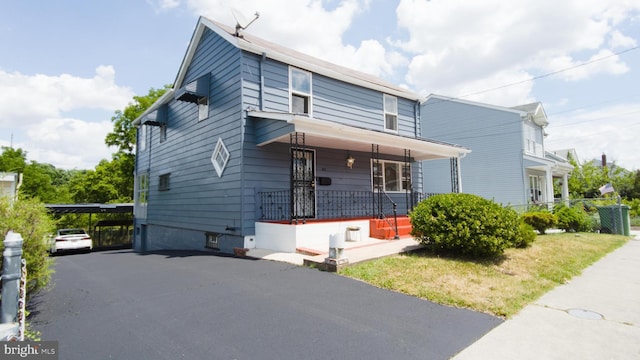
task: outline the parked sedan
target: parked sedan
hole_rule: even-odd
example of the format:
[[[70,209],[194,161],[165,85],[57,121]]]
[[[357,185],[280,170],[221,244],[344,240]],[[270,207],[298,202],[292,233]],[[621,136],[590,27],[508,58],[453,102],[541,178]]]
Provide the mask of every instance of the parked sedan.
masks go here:
[[[91,251],[93,246],[92,244],[92,240],[85,230],[77,228],[75,229],[59,229],[51,242],[50,252],[53,254],[63,251]]]

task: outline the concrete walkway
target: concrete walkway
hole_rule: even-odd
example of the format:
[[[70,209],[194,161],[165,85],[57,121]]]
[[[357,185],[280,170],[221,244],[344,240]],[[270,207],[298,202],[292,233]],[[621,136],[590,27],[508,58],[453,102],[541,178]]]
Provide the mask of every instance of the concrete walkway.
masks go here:
[[[348,259],[348,263],[352,264],[363,261],[415,250],[422,246],[410,236],[396,240],[382,240],[371,238],[364,238],[360,241],[354,242],[345,242],[344,256]],[[302,266],[305,262],[318,264],[323,263],[328,256],[328,240],[325,248],[320,249],[317,245],[314,249],[307,249],[314,251],[317,255],[308,254],[275,252],[270,250],[260,249],[250,249],[246,255],[250,257],[285,262]]]
[[[558,287],[543,296],[533,304],[526,307],[519,313],[491,331],[478,341],[457,355],[454,359],[458,360],[479,359],[522,359],[582,359],[640,359],[640,233],[634,232],[635,238],[622,247],[611,253],[587,269],[579,276],[572,279],[570,283]]]

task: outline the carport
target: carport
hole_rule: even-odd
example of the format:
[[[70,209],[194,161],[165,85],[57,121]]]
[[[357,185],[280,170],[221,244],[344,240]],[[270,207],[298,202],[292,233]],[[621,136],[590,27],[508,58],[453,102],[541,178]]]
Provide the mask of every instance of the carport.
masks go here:
[[[103,204],[96,203],[92,204],[46,204],[45,206],[52,214],[89,214],[88,231],[93,232],[92,236],[93,238],[97,232],[98,235],[97,242],[97,247],[102,247],[102,231],[93,229],[92,224],[92,215],[96,213],[101,214],[113,214],[117,213],[122,214],[129,214],[133,215],[133,211],[134,205],[131,203],[109,204]],[[106,220],[98,221],[95,226],[97,228],[101,227],[120,226],[120,233],[124,232],[122,228],[126,228],[126,232],[133,227],[133,220],[131,215],[131,219]]]

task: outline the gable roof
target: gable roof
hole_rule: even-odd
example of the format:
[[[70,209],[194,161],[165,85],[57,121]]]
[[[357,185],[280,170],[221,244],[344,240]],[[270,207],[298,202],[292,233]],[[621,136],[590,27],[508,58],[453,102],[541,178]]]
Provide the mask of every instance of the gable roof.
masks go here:
[[[176,89],[180,89],[183,85],[187,71],[192,61],[198,45],[206,29],[213,31],[235,47],[242,50],[295,66],[308,71],[342,81],[396,96],[416,101],[420,101],[420,96],[410,91],[386,82],[377,77],[331,63],[276,44],[244,32],[241,37],[235,36],[235,29],[201,16],[198,20],[172,88],[168,90],[132,123],[137,127],[144,118],[155,111],[163,105],[170,102],[174,97]]]
[[[457,98],[433,94],[429,94],[425,99],[421,101],[421,106],[431,99],[437,99],[441,101],[457,102],[458,103],[486,108],[501,111],[516,113],[522,117],[530,117],[533,122],[540,126],[544,127],[548,125],[546,113],[540,102],[536,102],[528,104],[511,107],[505,107],[484,103]]]
[[[207,28],[211,30],[239,49],[291,65],[332,78],[389,94],[418,101],[420,96],[410,91],[384,81],[377,77],[322,60],[268,41],[244,32],[241,37],[235,35],[235,29],[201,16],[198,21],[174,84],[174,89],[182,86],[186,73],[191,62],[200,39]]]
[[[545,111],[540,101],[532,103],[511,107],[514,109],[525,111],[532,116],[532,121],[538,125],[543,127],[548,125],[548,120]]]
[[[481,107],[489,109],[508,112],[517,114],[522,117],[527,116],[527,112],[523,110],[515,108],[505,107],[484,103],[452,97],[434,94],[429,94],[422,102],[421,100],[421,105],[427,102],[432,99],[436,99],[442,102],[454,102],[468,105]]]

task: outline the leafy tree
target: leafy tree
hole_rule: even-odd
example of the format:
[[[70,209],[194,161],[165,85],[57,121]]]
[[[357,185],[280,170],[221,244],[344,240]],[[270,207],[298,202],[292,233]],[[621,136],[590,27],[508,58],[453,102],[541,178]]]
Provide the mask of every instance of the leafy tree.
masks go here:
[[[572,172],[569,178],[569,189],[570,193],[573,198],[596,198],[600,196],[599,188],[603,185],[609,182],[609,177],[606,169],[595,165],[590,160],[580,165],[575,164]]]
[[[113,156],[112,164],[108,166],[105,164],[98,165],[113,171],[110,176],[115,180],[113,185],[118,194],[116,198],[130,201],[133,193],[134,182],[135,158],[136,128],[132,122],[141,115],[146,110],[172,86],[166,84],[164,88],[158,89],[151,88],[146,96],[133,96],[134,102],[129,104],[124,110],[117,110],[111,120],[114,126],[113,131],[108,134],[105,139],[105,143],[110,146],[114,146],[118,148],[117,152]],[[95,172],[99,172],[98,167]]]
[[[0,197],[0,233],[4,239],[9,230],[19,233],[23,239],[23,256],[26,260],[28,277],[27,290],[27,295],[30,296],[47,285],[50,279],[51,271],[50,267],[51,263],[47,253],[47,248],[44,238],[49,234],[51,234],[54,228],[53,223],[44,205],[36,199],[20,199],[11,205],[9,199]],[[0,241],[0,247],[2,247],[2,241]]]
[[[2,153],[0,156],[0,172],[12,172],[23,173],[26,166],[27,153],[20,148],[14,149],[10,147],[2,147]]]
[[[146,96],[133,96],[134,102],[129,104],[124,110],[117,110],[111,120],[114,125],[113,131],[108,134],[105,139],[105,143],[110,146],[114,146],[118,148],[117,154],[124,155],[134,155],[134,148],[136,141],[136,129],[132,122],[146,110],[172,86],[170,85],[165,85],[164,88],[158,89],[151,88]]]

